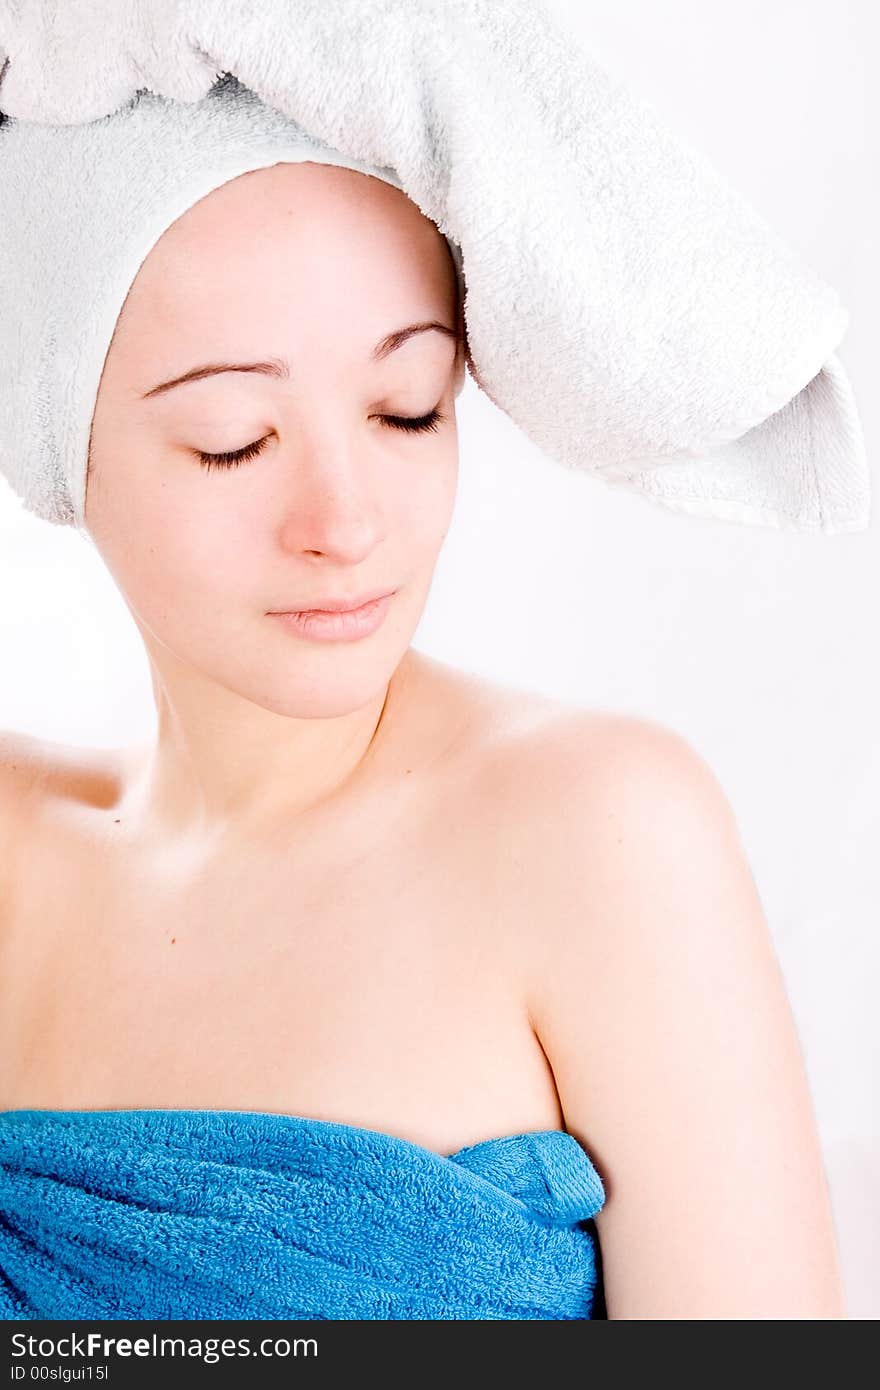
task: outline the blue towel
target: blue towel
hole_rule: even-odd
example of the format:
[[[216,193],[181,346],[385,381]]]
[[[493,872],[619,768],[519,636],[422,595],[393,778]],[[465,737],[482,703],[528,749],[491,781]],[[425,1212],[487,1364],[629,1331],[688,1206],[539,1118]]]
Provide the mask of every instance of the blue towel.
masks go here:
[[[587,1319],[599,1305],[594,1217],[606,1200],[599,1173],[574,1136],[556,1129],[486,1139],[446,1157],[399,1137],[353,1125],[273,1113],[221,1110],[134,1109],[130,1110],[13,1110],[0,1112],[0,1319]]]

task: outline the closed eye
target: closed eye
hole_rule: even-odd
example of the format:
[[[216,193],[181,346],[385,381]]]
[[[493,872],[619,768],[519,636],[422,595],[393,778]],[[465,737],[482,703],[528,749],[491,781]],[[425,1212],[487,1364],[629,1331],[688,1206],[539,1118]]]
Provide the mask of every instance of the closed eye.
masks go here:
[[[262,453],[269,435],[239,450],[213,454],[200,451],[196,451],[201,464],[207,469],[216,468],[231,468],[252,460]],[[407,417],[388,415],[377,416],[386,427],[413,433],[436,431],[439,423],[445,418],[437,408],[422,417]]]
[[[385,415],[378,417],[389,427],[411,432],[436,431],[439,422],[445,418],[437,408],[422,417],[404,417]]]
[[[267,436],[239,450],[213,454],[197,451],[199,459],[203,466],[209,470],[213,467],[229,468],[238,466],[255,458],[261,453],[268,440]]]

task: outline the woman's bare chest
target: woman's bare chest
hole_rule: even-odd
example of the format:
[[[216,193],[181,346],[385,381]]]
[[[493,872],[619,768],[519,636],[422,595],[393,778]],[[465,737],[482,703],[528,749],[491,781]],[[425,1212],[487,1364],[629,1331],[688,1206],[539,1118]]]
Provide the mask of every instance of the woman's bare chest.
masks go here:
[[[426,845],[375,825],[365,846],[338,845],[334,855],[259,847],[213,858],[196,874],[188,862],[156,864],[109,850],[106,841],[73,835],[42,860],[33,853],[17,878],[0,977],[0,1109],[169,1107],[261,1110],[315,1116],[392,1132],[444,1153],[491,1135],[562,1125],[552,1074],[525,1011],[516,952],[505,947],[503,896],[478,871],[483,859],[471,839]]]

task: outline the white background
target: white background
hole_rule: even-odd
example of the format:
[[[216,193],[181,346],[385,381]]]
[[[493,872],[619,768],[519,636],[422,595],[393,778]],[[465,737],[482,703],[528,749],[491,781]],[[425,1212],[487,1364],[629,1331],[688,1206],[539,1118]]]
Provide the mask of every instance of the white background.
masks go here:
[[[838,537],[795,535],[686,517],[558,466],[541,453],[469,381],[460,399],[461,481],[457,510],[415,645],[449,662],[507,683],[660,720],[685,735],[710,762],[732,802],[785,975],[810,1075],[841,1245],[851,1317],[880,1317],[880,1144],[876,1101],[880,1042],[875,995],[880,977],[880,541],[876,514],[868,532]],[[701,149],[840,293],[853,318],[840,350],[859,402],[875,484],[879,416],[876,393],[878,112],[868,84],[868,54],[878,51],[875,7],[866,0],[760,0],[721,5],[695,1],[555,0],[553,6],[592,56],[631,82],[680,136]],[[142,738],[154,727],[147,661],[126,608],[92,548],[72,531],[31,518],[0,480],[0,725],[75,744],[114,746]]]

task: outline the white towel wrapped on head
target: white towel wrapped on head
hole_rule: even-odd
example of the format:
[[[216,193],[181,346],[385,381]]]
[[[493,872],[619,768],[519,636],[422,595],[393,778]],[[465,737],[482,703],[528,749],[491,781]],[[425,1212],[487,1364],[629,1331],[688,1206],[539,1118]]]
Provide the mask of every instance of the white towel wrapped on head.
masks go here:
[[[302,139],[328,152],[309,155],[363,168],[400,186],[457,249],[472,374],[478,385],[550,457],[686,514],[805,531],[846,532],[868,526],[871,486],[857,410],[838,349],[849,319],[837,295],[699,153],[666,130],[650,105],[588,58],[539,0],[267,0],[247,7],[230,0],[17,0],[0,2],[0,279],[0,468],[31,510],[53,522],[80,525],[89,429],[106,348],[128,287],[155,239],[190,204],[236,173],[287,157]]]

